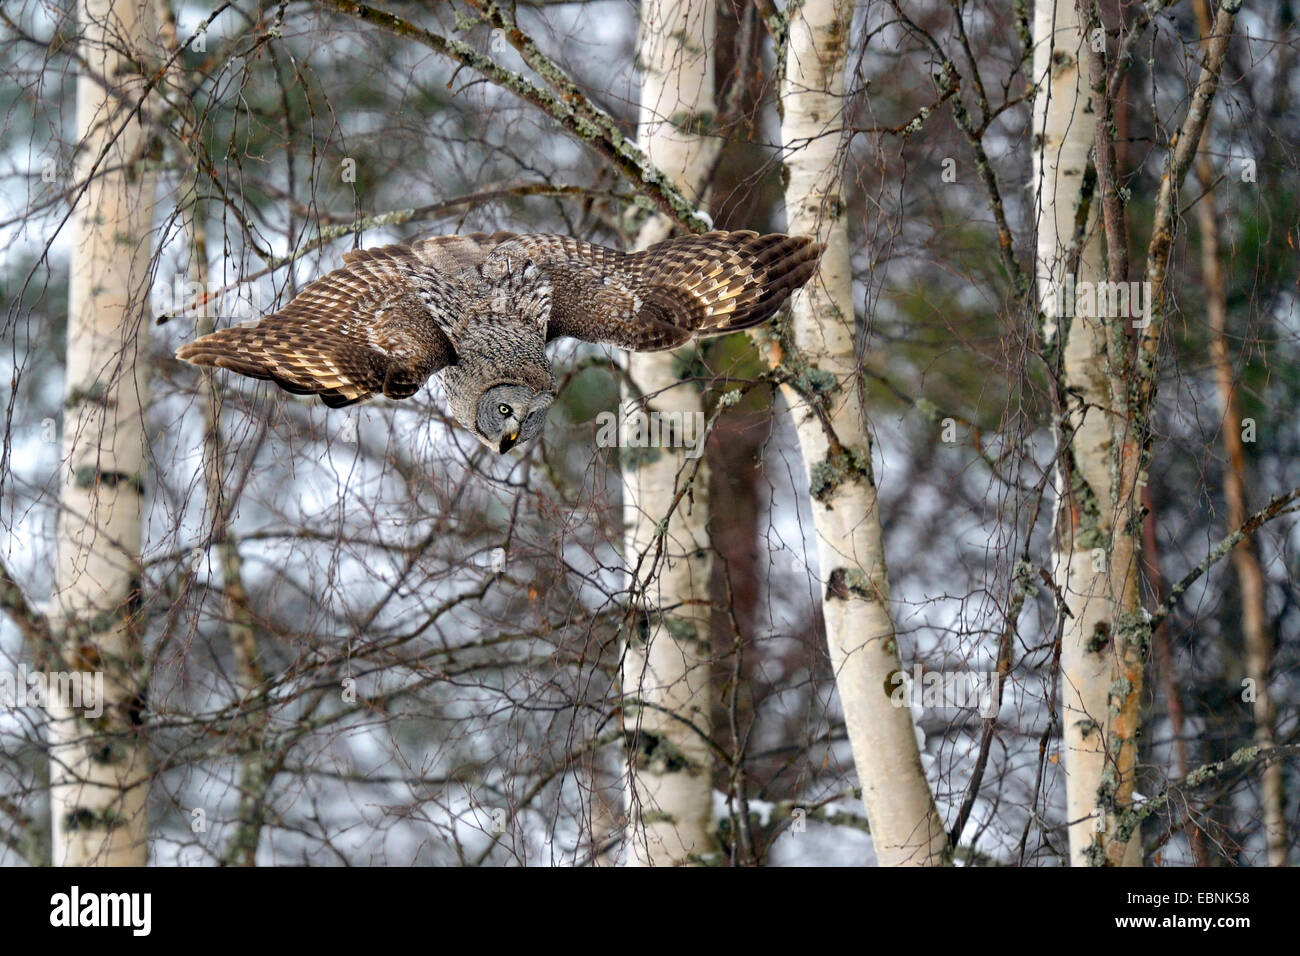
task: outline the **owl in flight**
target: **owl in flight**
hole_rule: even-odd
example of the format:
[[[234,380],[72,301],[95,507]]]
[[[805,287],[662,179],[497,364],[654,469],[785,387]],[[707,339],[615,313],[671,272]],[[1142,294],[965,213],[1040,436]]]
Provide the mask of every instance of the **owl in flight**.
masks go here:
[[[219,330],[180,347],[177,357],[193,364],[218,367],[274,383],[294,394],[316,394],[330,407],[346,406],[379,393],[396,400],[412,396],[433,373],[438,375],[455,419],[487,446],[502,453],[540,433],[557,387],[544,346],[563,336],[635,351],[669,350],[697,337],[723,334],[764,323],[815,272],[822,247],[809,238],[746,231],[718,231],[670,239],[630,255],[563,235],[505,233],[443,236],[343,254],[344,266],[309,284],[282,310],[255,322]]]

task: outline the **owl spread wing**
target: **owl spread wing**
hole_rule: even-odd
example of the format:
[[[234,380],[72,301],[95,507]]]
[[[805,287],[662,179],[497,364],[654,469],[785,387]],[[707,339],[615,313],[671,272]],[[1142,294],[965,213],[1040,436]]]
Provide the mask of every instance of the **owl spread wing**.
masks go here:
[[[467,273],[476,273],[489,249],[512,234],[450,236],[345,253],[344,266],[311,283],[283,309],[254,323],[219,330],[181,347],[175,355],[193,364],[225,368],[250,377],[268,380],[295,394],[318,394],[326,405],[340,408],[379,393],[398,400],[413,395],[434,372],[456,361],[455,350],[446,330],[459,312],[457,304]]]
[[[809,238],[746,231],[714,232],[670,239],[631,255],[564,236],[526,235],[496,245],[483,265],[484,274],[491,274],[494,266],[509,269],[510,259],[526,259],[537,265],[549,281],[551,305],[547,333],[547,341],[564,336],[640,351],[671,349],[696,337],[722,334],[755,326],[769,319],[792,293],[807,282],[816,270],[822,247]]]
[[[434,237],[413,243],[345,253],[344,266],[311,283],[283,309],[256,322],[220,330],[179,348],[177,358],[270,381],[295,394],[317,394],[330,407],[349,405],[378,393],[398,400],[413,395],[434,372],[456,362],[455,342],[466,318],[482,311],[467,307],[467,296],[482,296],[485,284],[517,305],[545,303],[547,341],[566,336],[641,352],[670,349],[697,337],[726,333],[764,323],[815,272],[822,248],[810,238],[737,231],[678,237],[631,255],[562,235],[500,233]]]

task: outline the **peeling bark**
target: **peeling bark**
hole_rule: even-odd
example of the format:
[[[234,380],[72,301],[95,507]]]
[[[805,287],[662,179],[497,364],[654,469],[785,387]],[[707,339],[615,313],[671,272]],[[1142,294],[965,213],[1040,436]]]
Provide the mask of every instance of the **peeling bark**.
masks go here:
[[[1136,547],[1131,535],[1115,525],[1120,476],[1114,468],[1113,379],[1124,363],[1110,361],[1111,343],[1124,341],[1123,331],[1111,327],[1127,318],[1102,316],[1098,296],[1077,296],[1075,291],[1108,278],[1098,202],[1092,201],[1096,181],[1088,182],[1089,155],[1098,139],[1101,100],[1085,74],[1086,33],[1073,0],[1039,0],[1034,9],[1034,183],[1037,194],[1036,272],[1044,343],[1058,375],[1058,419],[1053,574],[1063,602],[1061,632],[1062,742],[1070,855],[1073,865],[1087,865],[1100,851],[1094,837],[1105,830],[1105,807],[1120,785],[1114,759],[1108,755],[1113,718],[1110,694],[1120,666],[1116,640],[1128,613],[1137,613]]]
[[[947,861],[948,842],[923,770],[910,709],[892,706],[890,678],[902,668],[891,613],[883,538],[871,461],[871,441],[862,404],[851,277],[847,210],[841,182],[845,62],[853,5],[845,0],[810,0],[791,8],[781,89],[782,139],[788,150],[785,158],[787,229],[791,234],[815,235],[825,246],[819,272],[792,301],[791,337],[769,349],[789,372],[795,385],[783,391],[791,405],[812,496],[827,643],[879,865],[936,865]]]

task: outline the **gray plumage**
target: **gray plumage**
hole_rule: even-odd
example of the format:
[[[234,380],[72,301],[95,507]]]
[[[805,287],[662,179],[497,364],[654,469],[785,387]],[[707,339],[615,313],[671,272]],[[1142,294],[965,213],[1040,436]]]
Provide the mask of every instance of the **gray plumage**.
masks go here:
[[[177,358],[270,381],[295,394],[317,394],[329,407],[341,407],[380,393],[395,400],[411,396],[436,372],[455,418],[485,444],[501,452],[539,434],[555,394],[555,381],[544,348],[549,341],[566,336],[641,352],[673,348],[696,338],[744,329],[765,322],[815,271],[822,248],[809,238],[739,231],[678,237],[629,254],[560,235],[499,233],[433,237],[411,243],[344,253],[344,266],[311,283],[282,310],[253,323],[220,330],[179,348]]]

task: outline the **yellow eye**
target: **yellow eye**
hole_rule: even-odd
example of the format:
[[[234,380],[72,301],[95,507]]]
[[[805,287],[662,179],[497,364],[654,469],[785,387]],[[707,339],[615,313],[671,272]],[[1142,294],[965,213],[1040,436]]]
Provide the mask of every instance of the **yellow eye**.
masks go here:
[[[501,404],[498,406],[498,410],[503,417],[508,417],[511,413],[511,407],[505,404]]]

